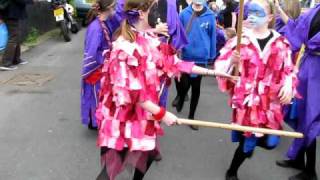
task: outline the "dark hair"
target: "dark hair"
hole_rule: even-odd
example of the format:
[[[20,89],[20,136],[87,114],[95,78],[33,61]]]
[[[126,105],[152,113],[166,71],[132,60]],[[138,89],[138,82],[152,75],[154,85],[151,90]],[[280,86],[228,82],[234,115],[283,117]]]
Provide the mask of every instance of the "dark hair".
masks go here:
[[[87,16],[87,24],[90,24],[99,14],[99,12],[103,12],[108,10],[112,4],[113,5],[115,2],[115,0],[96,0],[96,3],[92,5],[92,7],[88,13]]]
[[[149,9],[152,5],[154,1],[155,0],[127,0],[127,1],[124,8],[126,13],[140,10],[145,12],[149,10]],[[116,31],[115,36],[116,38],[120,36],[123,36],[123,38],[131,42],[135,41],[136,37],[136,36],[134,32],[131,28],[131,26],[128,19],[127,19],[123,21],[119,29]]]

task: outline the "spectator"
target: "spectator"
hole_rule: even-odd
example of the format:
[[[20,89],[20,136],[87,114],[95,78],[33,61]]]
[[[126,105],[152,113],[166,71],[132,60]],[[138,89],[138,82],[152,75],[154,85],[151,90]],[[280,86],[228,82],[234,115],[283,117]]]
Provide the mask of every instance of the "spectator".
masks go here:
[[[223,0],[224,4],[225,4],[226,8],[220,12],[220,13],[222,17],[222,22],[221,22],[225,28],[233,27],[234,22],[233,15],[233,14],[236,10],[239,4],[239,3],[234,0]]]
[[[20,25],[20,21],[27,18],[26,7],[27,4],[31,4],[36,0],[11,0],[10,4],[4,10],[0,11],[0,16],[2,16],[4,21],[8,27],[9,35],[8,43],[6,48],[2,59],[2,63],[0,66],[0,70],[8,71],[9,70],[13,70],[18,69],[16,65],[20,65],[28,63],[26,62],[28,61],[23,61],[20,56],[21,54],[20,43],[21,45],[20,32],[21,30]]]
[[[182,59],[188,61],[194,61],[197,65],[202,66],[207,66],[208,62],[213,60],[216,55],[216,22],[214,13],[206,6],[206,0],[192,0],[192,4],[182,11],[180,15],[180,19],[186,30],[188,37],[189,44],[182,50]],[[191,103],[190,105],[189,119],[194,119],[195,112],[196,110],[200,95],[200,91],[201,83],[202,76],[198,75],[194,75],[182,74],[181,80],[178,93],[180,97],[177,105],[176,106],[177,111],[181,112],[184,103],[185,97],[191,85],[192,88]],[[198,127],[194,126],[190,126],[194,130],[198,130]]]

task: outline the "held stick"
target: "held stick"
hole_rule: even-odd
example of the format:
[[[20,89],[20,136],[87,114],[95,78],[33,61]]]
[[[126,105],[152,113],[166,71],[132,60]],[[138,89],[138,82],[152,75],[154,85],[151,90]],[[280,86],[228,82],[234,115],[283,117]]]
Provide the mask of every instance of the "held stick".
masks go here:
[[[283,136],[295,138],[303,138],[303,134],[301,133],[285,131],[280,130],[276,130],[264,128],[258,128],[246,126],[242,126],[234,124],[228,124],[211,122],[196,120],[183,119],[179,119],[177,120],[179,124],[190,125],[207,127],[212,128],[218,128],[222,129],[239,131],[244,132],[249,132],[266,134],[273,135]]]
[[[236,51],[240,54],[241,39],[242,35],[243,24],[244,8],[244,0],[240,0],[239,3],[239,9],[240,11],[238,16],[237,33],[237,42]],[[234,71],[234,75],[237,76],[239,75],[239,68],[240,67],[236,66]]]

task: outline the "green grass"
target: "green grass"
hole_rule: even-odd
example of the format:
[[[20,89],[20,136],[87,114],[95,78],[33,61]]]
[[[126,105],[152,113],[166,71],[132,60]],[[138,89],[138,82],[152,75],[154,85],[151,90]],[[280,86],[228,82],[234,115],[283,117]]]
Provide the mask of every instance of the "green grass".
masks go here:
[[[40,35],[39,31],[35,28],[31,28],[31,29],[26,38],[25,43],[30,44],[36,44]]]

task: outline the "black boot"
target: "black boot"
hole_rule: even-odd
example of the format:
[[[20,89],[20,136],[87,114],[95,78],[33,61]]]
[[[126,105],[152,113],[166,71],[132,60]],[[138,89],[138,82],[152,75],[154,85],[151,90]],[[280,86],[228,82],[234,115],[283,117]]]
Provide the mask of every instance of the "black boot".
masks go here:
[[[175,107],[176,107],[179,102],[180,96],[177,95],[173,101],[172,102],[172,106]]]
[[[302,172],[296,175],[289,178],[289,180],[318,180],[316,172],[312,172],[312,173],[305,171]]]
[[[228,170],[226,173],[225,180],[239,180],[239,177],[238,179],[237,174],[231,174]]]
[[[181,97],[181,95],[176,106],[176,108],[177,112],[181,112],[183,108],[184,104],[184,97]]]
[[[292,168],[300,170],[303,170],[305,167],[304,162],[302,162],[300,163],[294,160],[279,160],[275,162],[277,163],[276,164],[281,167],[286,168]]]

